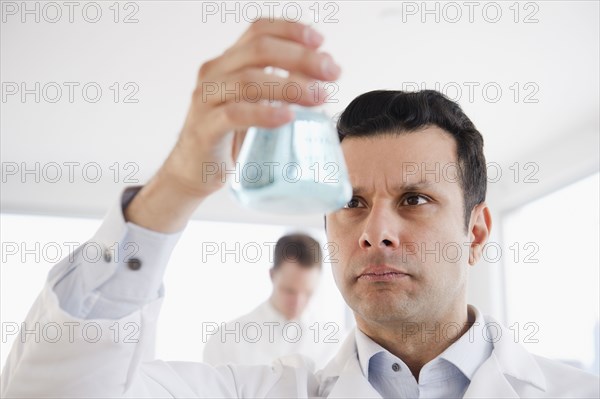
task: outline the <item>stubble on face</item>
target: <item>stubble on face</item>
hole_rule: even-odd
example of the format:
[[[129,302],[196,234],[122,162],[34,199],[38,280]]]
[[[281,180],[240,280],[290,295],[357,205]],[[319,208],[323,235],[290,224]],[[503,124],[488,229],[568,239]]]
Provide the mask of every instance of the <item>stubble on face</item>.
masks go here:
[[[407,183],[398,181],[399,163],[406,162],[418,165],[439,162],[456,162],[456,148],[453,137],[439,128],[431,127],[426,131],[398,136],[387,135],[366,139],[349,139],[342,143],[353,186],[367,187],[365,194],[359,196],[364,205],[355,209],[343,209],[328,215],[328,239],[340,242],[340,261],[333,266],[335,280],[348,305],[352,308],[359,323],[363,320],[374,325],[391,325],[417,321],[443,319],[445,314],[451,313],[451,307],[465,300],[467,269],[463,256],[456,262],[433,261],[425,256],[419,247],[423,245],[430,249],[436,245],[454,241],[460,245],[466,240],[462,223],[463,208],[462,201],[462,190],[458,182],[433,184],[419,193],[431,199],[421,207],[403,207],[397,205],[406,193],[397,193],[389,188]],[[360,277],[367,268],[375,264],[407,274],[399,278],[372,280]],[[380,245],[378,233],[385,230],[392,240],[397,239],[397,247]],[[372,242],[370,246],[362,247],[360,243],[367,236]],[[418,248],[411,248],[405,243],[415,243]]]

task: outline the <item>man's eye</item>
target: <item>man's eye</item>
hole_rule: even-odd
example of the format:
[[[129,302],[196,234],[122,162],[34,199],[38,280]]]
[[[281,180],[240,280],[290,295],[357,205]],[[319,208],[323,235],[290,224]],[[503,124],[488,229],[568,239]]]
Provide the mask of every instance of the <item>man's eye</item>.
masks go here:
[[[422,205],[430,201],[427,197],[420,195],[409,195],[411,196],[407,196],[402,202],[402,205],[415,206]]]
[[[343,207],[347,209],[355,208],[359,207],[361,205],[359,200],[355,198],[353,198]]]

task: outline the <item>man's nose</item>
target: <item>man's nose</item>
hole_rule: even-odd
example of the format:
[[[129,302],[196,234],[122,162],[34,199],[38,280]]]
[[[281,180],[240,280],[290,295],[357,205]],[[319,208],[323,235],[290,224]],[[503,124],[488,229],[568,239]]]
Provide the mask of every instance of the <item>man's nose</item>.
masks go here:
[[[297,308],[301,308],[304,304],[306,301],[305,296],[301,294],[295,296],[293,300],[294,307]]]
[[[395,250],[399,248],[400,244],[399,234],[401,226],[401,222],[397,214],[394,210],[381,206],[376,206],[372,208],[365,222],[363,231],[359,238],[359,246],[363,249],[374,248]]]
[[[294,308],[298,306],[299,302],[299,296],[297,295],[293,295],[290,297],[289,304]]]

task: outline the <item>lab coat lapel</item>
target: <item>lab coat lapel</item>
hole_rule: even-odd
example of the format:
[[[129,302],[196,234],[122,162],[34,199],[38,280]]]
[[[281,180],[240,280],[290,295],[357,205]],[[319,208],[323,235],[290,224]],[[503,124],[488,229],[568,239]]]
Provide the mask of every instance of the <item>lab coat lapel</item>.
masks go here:
[[[486,316],[486,325],[492,325],[501,332],[494,342],[494,349],[491,355],[476,372],[465,394],[464,398],[516,398],[520,397],[507,377],[509,376],[533,387],[540,391],[540,395],[546,391],[546,380],[538,364],[531,354],[518,343],[513,341],[511,332],[492,318]],[[490,333],[489,337],[496,337],[495,333]]]
[[[350,397],[357,398],[381,398],[381,396],[371,385],[367,379],[363,374],[358,359],[355,336],[355,330],[352,329],[342,345],[338,353],[323,370],[321,377],[322,381],[327,380],[335,380],[333,387],[327,396],[329,398],[346,398]]]
[[[492,318],[486,317],[486,324],[492,325],[500,330],[499,338],[494,341],[494,349],[491,355],[476,372],[463,398],[519,398],[519,395],[507,377],[509,376],[540,391],[540,397],[546,390],[546,380],[537,362],[532,355],[523,348],[520,344],[513,342],[511,332]],[[338,354],[323,371],[323,378],[338,378],[328,396],[332,398],[350,397],[365,398],[381,397],[378,392],[374,389],[363,374],[358,360],[354,330],[352,331],[342,346]],[[495,337],[497,332],[491,331],[488,337]]]
[[[519,397],[503,373],[495,354],[493,352],[490,357],[482,364],[475,374],[463,398],[517,398]]]
[[[342,370],[336,383],[327,398],[381,398],[381,396],[372,386],[362,373],[356,352],[351,356],[349,356]]]

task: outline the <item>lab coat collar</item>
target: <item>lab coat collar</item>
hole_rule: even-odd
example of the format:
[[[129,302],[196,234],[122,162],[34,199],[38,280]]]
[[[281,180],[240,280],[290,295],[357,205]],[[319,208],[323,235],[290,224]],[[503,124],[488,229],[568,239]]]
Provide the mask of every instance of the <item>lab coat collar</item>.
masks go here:
[[[518,398],[519,396],[506,376],[508,376],[533,386],[542,391],[547,389],[546,380],[538,364],[530,353],[518,343],[513,341],[513,335],[511,331],[491,317],[485,316],[486,322],[485,326],[488,331],[488,336],[495,346],[491,355],[476,372],[463,398]]]
[[[513,333],[507,328],[491,317],[486,316],[486,328],[490,331],[489,335],[494,343],[494,350],[492,354],[496,360],[499,368],[502,373],[534,386],[539,389],[544,391],[547,389],[546,380],[538,364],[531,353],[528,352],[521,344],[514,342]],[[497,328],[499,332],[492,331]],[[492,356],[488,360],[493,361]]]
[[[476,307],[469,305],[469,313],[473,315],[474,322],[471,328],[437,357],[443,359],[450,363],[458,370],[464,374],[470,381],[478,368],[488,359],[493,349],[493,345],[490,340],[485,339],[484,329],[486,324],[482,314]],[[376,354],[387,351],[358,329],[355,329],[356,335],[357,350],[359,355],[359,360],[363,374],[369,380],[369,366],[372,359]],[[407,367],[403,360],[391,354],[396,362],[400,363],[402,367]]]
[[[538,364],[530,353],[518,343],[513,342],[513,333],[491,317],[485,316],[486,327],[489,331],[489,337],[493,340],[494,350],[490,356],[475,373],[471,382],[465,394],[464,398],[500,398],[518,398],[517,393],[506,376],[511,377],[534,386],[542,391],[546,391],[546,380]],[[354,328],[348,335],[338,353],[319,374],[322,385],[328,379],[336,380],[328,397],[334,398],[341,397],[382,397],[379,393],[372,387],[362,370],[358,359]]]
[[[519,396],[510,383],[502,371],[502,366],[498,360],[496,353],[493,352],[491,355],[477,371],[473,379],[470,383],[464,396],[465,399],[472,398],[519,398]]]
[[[321,385],[328,379],[337,379],[327,397],[330,398],[346,398],[350,397],[357,398],[381,398],[381,396],[372,386],[362,372],[358,358],[355,335],[355,329],[352,329],[342,345],[338,353],[327,365],[321,372]]]

